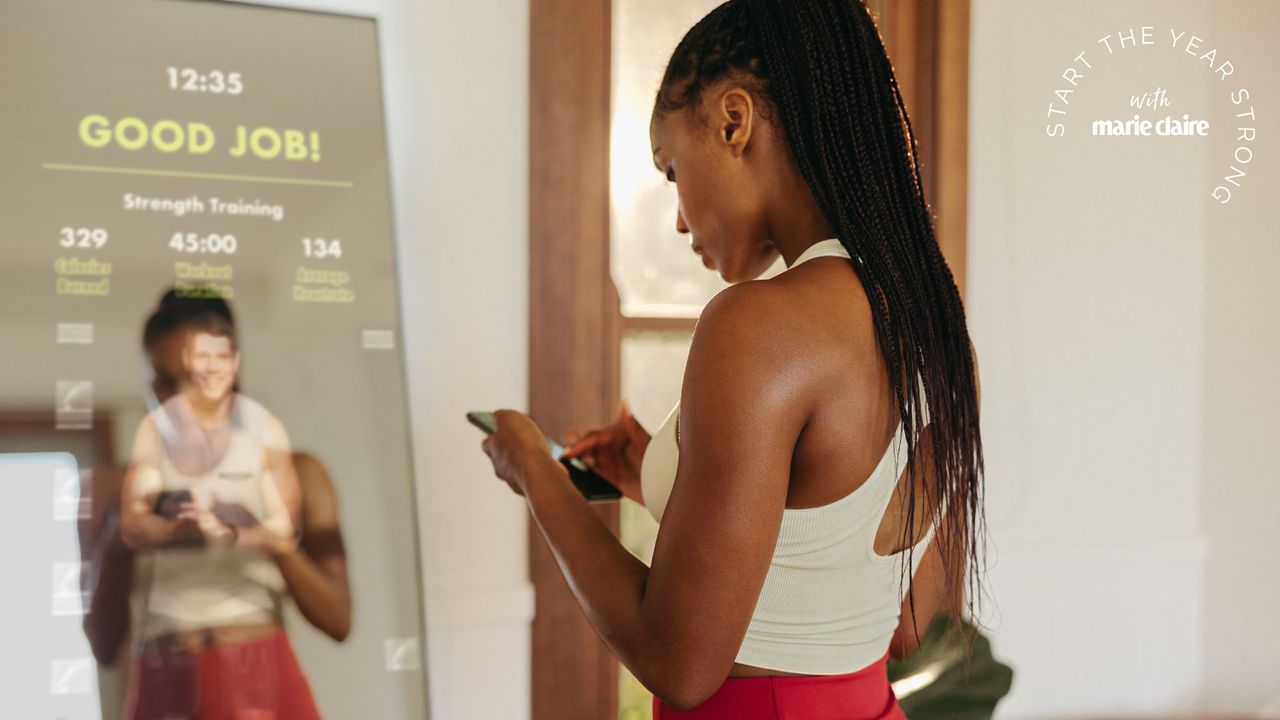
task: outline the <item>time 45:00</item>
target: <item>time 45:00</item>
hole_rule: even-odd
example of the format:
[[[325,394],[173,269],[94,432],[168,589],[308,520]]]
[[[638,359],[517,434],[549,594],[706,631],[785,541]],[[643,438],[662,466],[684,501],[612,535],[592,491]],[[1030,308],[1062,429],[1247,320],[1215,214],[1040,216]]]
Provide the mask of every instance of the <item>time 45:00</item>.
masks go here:
[[[223,235],[214,234],[202,235],[195,233],[175,233],[168,243],[168,247],[178,252],[185,253],[234,254],[238,246],[238,242],[235,236],[227,234]]]

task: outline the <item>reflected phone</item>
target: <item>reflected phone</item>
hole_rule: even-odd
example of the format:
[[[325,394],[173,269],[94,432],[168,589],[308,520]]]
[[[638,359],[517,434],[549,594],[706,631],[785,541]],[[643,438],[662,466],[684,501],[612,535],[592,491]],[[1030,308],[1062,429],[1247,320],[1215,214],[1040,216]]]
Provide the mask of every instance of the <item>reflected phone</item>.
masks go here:
[[[618,488],[593,470],[578,458],[559,460],[569,471],[570,479],[587,500],[593,502],[601,502],[621,499],[621,493]],[[473,411],[466,414],[468,421],[488,434],[492,434],[496,429],[494,413],[485,411]],[[553,456],[558,458],[563,449],[554,439],[547,437],[548,448]]]
[[[225,526],[237,528],[250,528],[260,524],[258,518],[241,503],[225,503],[215,499],[212,512]]]
[[[177,490],[165,490],[158,493],[152,508],[153,513],[170,520],[176,519],[180,511],[180,505],[192,503],[194,499],[189,489],[179,489]]]

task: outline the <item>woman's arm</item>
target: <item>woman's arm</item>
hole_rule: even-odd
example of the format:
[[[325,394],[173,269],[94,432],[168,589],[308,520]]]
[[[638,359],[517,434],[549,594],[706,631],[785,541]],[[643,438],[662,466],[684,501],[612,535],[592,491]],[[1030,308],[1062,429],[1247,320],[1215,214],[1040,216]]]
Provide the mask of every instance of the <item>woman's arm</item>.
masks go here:
[[[284,459],[299,484],[301,536],[280,533],[263,522],[239,529],[234,541],[240,546],[251,547],[265,553],[275,562],[298,609],[311,624],[337,641],[343,641],[350,632],[352,608],[345,550],[340,528],[336,494],[325,467],[309,454],[297,453]],[[275,501],[275,520],[287,527],[289,523],[283,500],[277,497]],[[264,488],[274,488],[274,481],[267,480]]]
[[[302,499],[299,479],[293,461],[292,447],[287,433],[282,423],[273,416],[267,416],[263,430],[264,464],[265,471],[262,480],[263,497],[266,514],[259,522],[280,537],[294,537],[301,526]]]
[[[912,581],[908,595],[902,604],[899,622],[890,644],[890,656],[898,660],[905,659],[918,648],[920,638],[938,614],[960,617],[964,607],[963,579],[966,566],[963,544],[958,539],[952,543],[953,559],[945,563],[937,538],[951,531],[949,523],[944,519],[933,539],[929,544]],[[975,398],[980,407],[981,397],[981,384],[976,352],[971,343],[971,354],[974,370]],[[927,477],[933,478],[932,468],[926,464],[924,469]],[[926,452],[927,445],[920,448],[930,463],[933,457]]]
[[[783,299],[764,283],[745,283],[722,290],[707,306],[695,330],[681,395],[680,458],[676,480],[659,529],[651,567],[647,567],[622,547],[573,488],[562,468],[549,457],[531,465],[524,489],[535,521],[547,540],[571,588],[602,639],[642,683],[674,708],[691,708],[712,695],[729,674],[767,573],[785,506],[793,447],[808,417],[811,401],[804,374],[796,371],[804,350],[785,314]]]
[[[347,570],[346,554],[340,527],[336,494],[328,472],[320,462],[308,454],[297,453],[293,457],[302,492],[303,511],[302,516],[303,531],[300,545],[275,557],[290,592],[301,613],[311,624],[339,642],[347,637],[351,628],[352,603]]]
[[[90,607],[83,619],[83,628],[93,653],[99,663],[106,666],[114,665],[130,629],[130,613],[129,602],[134,580],[134,553],[124,543],[118,528],[113,527],[109,536],[103,540],[105,546],[96,561],[97,583],[91,588]]]
[[[88,490],[91,494],[91,519],[79,522],[81,550],[88,563],[85,567],[90,595],[90,603],[82,624],[92,652],[100,664],[110,666],[116,662],[130,626],[129,601],[134,575],[134,553],[123,541],[119,528],[121,492],[124,469],[103,469],[94,470]]]
[[[937,541],[930,541],[911,582],[907,598],[903,601],[899,622],[891,640],[889,648],[890,656],[896,660],[903,660],[915,652],[933,619],[940,614],[954,615],[959,613],[959,603],[948,597],[946,571]]]
[[[123,541],[129,548],[140,549],[161,546],[181,541],[200,538],[202,533],[198,524],[187,512],[180,513],[179,519],[169,519],[155,514],[151,507],[162,486],[160,471],[160,459],[164,449],[152,418],[148,417],[143,420],[135,434],[130,463],[123,480],[120,500],[121,518],[120,530]]]

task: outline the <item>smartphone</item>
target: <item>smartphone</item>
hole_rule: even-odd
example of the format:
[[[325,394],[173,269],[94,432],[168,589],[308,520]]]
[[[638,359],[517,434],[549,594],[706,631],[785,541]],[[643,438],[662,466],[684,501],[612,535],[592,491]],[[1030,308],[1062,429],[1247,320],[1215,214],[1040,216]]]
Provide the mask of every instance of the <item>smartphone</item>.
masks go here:
[[[589,502],[601,502],[621,499],[621,491],[584,463],[579,458],[559,459],[568,468],[571,481]],[[466,414],[468,421],[488,434],[492,434],[497,429],[493,412],[481,411],[473,411]],[[552,456],[558,458],[564,448],[548,436],[547,443]]]
[[[193,499],[192,493],[186,489],[160,491],[155,500],[152,510],[154,514],[171,520],[176,519],[180,511],[180,505],[192,503]]]
[[[237,528],[249,528],[259,525],[259,520],[245,506],[239,503],[225,503],[215,499],[211,512],[226,526]]]

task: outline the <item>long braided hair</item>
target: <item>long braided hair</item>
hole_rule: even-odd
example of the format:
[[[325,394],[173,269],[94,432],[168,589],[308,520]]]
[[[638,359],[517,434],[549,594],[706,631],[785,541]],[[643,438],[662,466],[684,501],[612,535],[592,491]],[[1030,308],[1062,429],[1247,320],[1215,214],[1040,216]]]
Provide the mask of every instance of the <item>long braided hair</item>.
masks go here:
[[[699,21],[677,45],[660,86],[654,108],[655,117],[700,104],[703,90],[725,78],[741,84],[761,101],[762,113],[780,132],[820,209],[853,259],[853,267],[868,294],[878,341],[904,426],[909,456],[907,501],[903,504],[902,545],[909,547],[900,580],[905,583],[914,553],[913,531],[918,487],[939,526],[935,538],[944,559],[947,597],[964,596],[975,624],[981,596],[980,548],[985,559],[982,446],[979,428],[974,362],[961,297],[938,244],[920,176],[917,148],[893,69],[871,15],[861,0],[728,0]],[[919,483],[915,448],[922,440],[926,421],[933,477]]]

